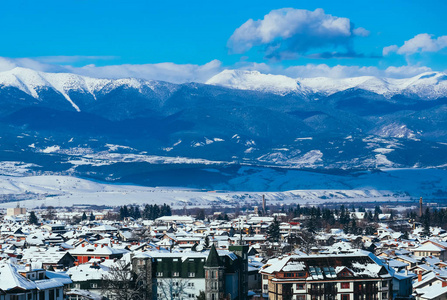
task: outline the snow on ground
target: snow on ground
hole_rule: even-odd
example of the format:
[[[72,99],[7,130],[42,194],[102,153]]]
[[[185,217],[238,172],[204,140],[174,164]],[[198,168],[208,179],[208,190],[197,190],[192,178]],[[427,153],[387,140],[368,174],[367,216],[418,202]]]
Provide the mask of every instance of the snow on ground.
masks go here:
[[[189,189],[162,187],[148,187],[125,185],[104,184],[68,176],[55,176],[48,176],[12,177],[0,176],[0,194],[18,194],[26,192],[40,195],[33,199],[20,201],[21,206],[31,208],[46,206],[98,205],[117,206],[127,204],[151,204],[156,203],[161,204],[166,203],[176,208],[187,206],[197,206],[208,207],[214,204],[229,206],[248,204],[254,205],[259,202],[264,194],[269,203],[288,204],[292,203],[309,204],[317,204],[327,202],[384,201],[396,200],[384,195],[390,191],[382,192],[374,190],[297,190],[282,192],[211,192]],[[16,202],[0,203],[0,208],[16,207]],[[401,201],[408,200],[402,196]]]
[[[1,161],[0,164],[0,174],[10,176],[20,176],[24,175],[29,172],[31,168],[38,167],[40,167],[38,165],[27,163],[12,161]]]

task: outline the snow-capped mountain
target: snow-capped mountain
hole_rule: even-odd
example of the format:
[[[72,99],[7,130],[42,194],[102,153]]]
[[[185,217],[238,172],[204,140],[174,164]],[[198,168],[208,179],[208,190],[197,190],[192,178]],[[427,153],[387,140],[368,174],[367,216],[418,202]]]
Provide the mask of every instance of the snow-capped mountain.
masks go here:
[[[443,73],[435,72],[424,73],[413,77],[404,79],[380,78],[369,76],[336,79],[324,77],[306,78],[292,78],[282,75],[263,74],[257,71],[231,70],[226,70],[209,79],[206,84],[224,86],[229,88],[267,92],[283,95],[289,93],[297,93],[302,95],[317,94],[322,94],[326,96],[351,89],[357,89],[372,92],[389,98],[400,94],[412,97],[428,99],[435,99],[447,96],[447,75]]]
[[[134,89],[143,94],[150,90],[156,93],[162,93],[162,89],[167,89],[172,92],[175,88],[175,85],[163,82],[143,80],[132,78],[116,79],[118,80],[93,78],[69,73],[50,73],[40,72],[25,68],[18,67],[11,70],[0,73],[0,88],[13,87],[18,89],[32,97],[38,99],[42,91],[46,89],[52,89],[64,97],[72,106],[76,111],[80,111],[80,108],[70,96],[70,93],[80,93],[90,95],[95,99],[100,94],[105,94],[121,87]]]
[[[171,185],[198,187],[197,181],[205,181],[214,187],[223,180],[239,186],[243,167],[248,165],[270,169],[337,169],[416,168],[426,167],[439,168],[447,167],[447,106],[446,75],[442,73],[426,73],[407,79],[395,79],[364,77],[340,79],[318,78],[302,78],[296,79],[251,71],[229,70],[216,75],[205,84],[195,83],[176,84],[138,79],[98,79],[71,74],[38,72],[20,67],[0,74],[0,161],[17,161],[31,166],[32,172],[52,172],[89,177],[101,180],[139,183],[145,185],[163,185],[169,181]],[[262,180],[270,180],[266,169]],[[209,171],[217,167],[219,172]]]

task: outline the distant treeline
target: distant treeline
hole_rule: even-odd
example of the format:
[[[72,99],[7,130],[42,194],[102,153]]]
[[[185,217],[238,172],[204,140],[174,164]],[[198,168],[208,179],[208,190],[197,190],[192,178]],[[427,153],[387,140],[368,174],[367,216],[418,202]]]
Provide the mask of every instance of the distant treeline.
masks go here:
[[[164,216],[171,216],[172,214],[170,206],[165,204],[159,206],[158,204],[150,205],[146,204],[142,211],[139,206],[127,206],[125,205],[120,207],[119,212],[121,220],[125,218],[131,217],[135,219],[143,218],[149,220],[154,220],[157,218]]]

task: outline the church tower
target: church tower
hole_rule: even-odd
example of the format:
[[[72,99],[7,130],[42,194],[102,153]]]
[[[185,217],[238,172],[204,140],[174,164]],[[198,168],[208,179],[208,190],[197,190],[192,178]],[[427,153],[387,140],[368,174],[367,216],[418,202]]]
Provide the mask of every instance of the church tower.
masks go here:
[[[224,267],[220,259],[214,244],[213,244],[211,248],[208,256],[204,266],[205,272],[205,290],[206,300],[217,300],[224,299],[225,284],[224,279]]]

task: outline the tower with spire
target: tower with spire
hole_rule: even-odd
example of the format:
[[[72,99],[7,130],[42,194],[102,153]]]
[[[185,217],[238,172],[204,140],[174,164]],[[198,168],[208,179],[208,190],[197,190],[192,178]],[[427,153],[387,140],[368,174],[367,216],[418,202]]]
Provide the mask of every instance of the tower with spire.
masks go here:
[[[214,244],[213,244],[211,248],[208,256],[204,266],[205,272],[205,290],[206,300],[217,300],[224,299],[225,282],[224,281],[224,267],[222,262],[218,254]]]

